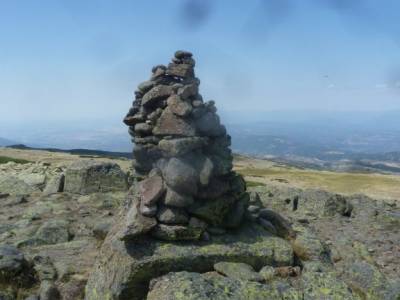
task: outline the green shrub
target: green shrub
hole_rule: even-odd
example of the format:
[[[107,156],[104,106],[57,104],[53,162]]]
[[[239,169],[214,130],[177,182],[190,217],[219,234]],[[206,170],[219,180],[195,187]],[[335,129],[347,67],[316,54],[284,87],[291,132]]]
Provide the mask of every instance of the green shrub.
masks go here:
[[[19,164],[23,164],[30,163],[30,161],[23,159],[11,158],[13,157],[0,156],[0,164],[4,164],[9,162],[11,161]]]
[[[254,187],[261,186],[265,186],[265,184],[260,182],[250,181],[246,181],[247,188],[248,187]]]

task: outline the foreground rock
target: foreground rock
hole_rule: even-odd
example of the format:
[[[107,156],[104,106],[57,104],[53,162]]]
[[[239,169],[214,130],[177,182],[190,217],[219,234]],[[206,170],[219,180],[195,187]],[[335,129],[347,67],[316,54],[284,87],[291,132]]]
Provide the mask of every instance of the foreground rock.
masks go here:
[[[116,234],[120,229],[117,224],[106,238],[101,250],[99,258],[88,281],[85,300],[112,299],[141,299],[145,296],[149,282],[152,279],[174,271],[206,272],[214,270],[214,265],[220,261],[245,263],[258,270],[266,265],[279,266],[293,265],[293,254],[290,243],[278,237],[274,237],[257,225],[246,225],[237,232],[212,237],[211,241],[188,243],[172,243],[155,240],[150,237],[134,242],[130,241],[126,242],[119,240]]]
[[[400,239],[399,220],[400,213],[397,205],[373,199],[363,195],[343,196],[320,190],[302,190],[283,185],[269,184],[262,187],[252,188],[252,193],[257,192],[265,206],[279,212],[291,223],[296,235],[291,241],[294,252],[304,265],[314,264],[318,262],[324,262],[329,263],[320,274],[330,273],[343,281],[354,294],[364,299],[397,299],[400,295],[400,282],[398,278],[399,271],[400,247],[392,242]],[[310,283],[314,282],[319,278],[314,276],[309,278]]]
[[[150,291],[146,298],[149,300],[167,300],[171,299],[202,300],[214,299],[223,300],[238,300],[247,299],[258,300],[269,299],[273,300],[284,299],[302,299],[301,294],[286,284],[280,285],[267,285],[256,282],[246,281],[238,281],[230,279],[215,273],[209,273],[203,274],[187,272],[181,272],[177,273],[170,273],[160,278],[154,279],[150,285]]]
[[[33,281],[33,273],[32,273],[29,265],[22,252],[13,246],[9,245],[0,245],[0,283],[9,283],[23,286],[28,284]]]
[[[245,281],[254,281],[259,282],[263,281],[263,277],[259,273],[255,272],[253,268],[250,265],[242,263],[222,262],[220,262],[214,265],[215,272],[216,271],[221,274],[234,279]]]
[[[332,275],[312,272],[308,274],[297,284],[301,287],[292,286],[289,282],[281,280],[275,280],[266,284],[252,281],[240,280],[235,280],[228,277],[225,277],[213,272],[202,274],[190,272],[180,272],[176,273],[170,273],[162,277],[152,280],[150,284],[150,291],[147,296],[147,300],[168,300],[172,299],[201,300],[215,299],[222,300],[240,300],[244,299],[259,300],[267,299],[274,300],[288,299],[286,300],[313,299],[331,299],[362,300],[356,295],[352,294],[344,283],[335,279]]]

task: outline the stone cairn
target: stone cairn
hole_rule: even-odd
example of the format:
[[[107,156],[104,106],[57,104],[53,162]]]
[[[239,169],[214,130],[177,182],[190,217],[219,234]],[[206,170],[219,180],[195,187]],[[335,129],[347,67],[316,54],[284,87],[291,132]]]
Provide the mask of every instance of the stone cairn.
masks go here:
[[[207,240],[211,234],[222,234],[228,229],[235,228],[239,226],[247,209],[249,196],[245,191],[247,187],[242,177],[232,171],[231,139],[216,113],[215,101],[204,102],[199,92],[200,80],[195,77],[194,69],[195,63],[191,53],[186,51],[177,51],[168,66],[160,65],[153,67],[150,80],[139,84],[133,104],[124,120],[125,124],[129,126],[129,132],[135,145],[133,152],[136,177],[142,179],[138,186],[138,196],[127,215],[127,229],[121,239],[131,239],[147,233],[160,240]]]

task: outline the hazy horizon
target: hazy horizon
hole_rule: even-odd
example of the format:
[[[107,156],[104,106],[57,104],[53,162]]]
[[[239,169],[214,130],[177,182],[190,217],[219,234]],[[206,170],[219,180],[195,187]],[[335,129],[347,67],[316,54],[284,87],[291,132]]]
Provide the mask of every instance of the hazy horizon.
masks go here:
[[[120,1],[111,3],[106,1],[61,1],[35,1],[2,2],[0,13],[0,33],[2,44],[0,48],[0,107],[3,123],[27,125],[37,122],[83,122],[89,120],[121,119],[130,106],[135,87],[150,76],[151,66],[158,64],[167,64],[176,49],[187,49],[193,52],[197,61],[196,74],[201,80],[200,91],[206,100],[214,99],[220,112],[235,111],[313,111],[334,112],[359,111],[363,113],[400,110],[400,24],[397,19],[400,3],[395,1],[289,0],[265,0],[240,2],[195,0],[186,1]]]

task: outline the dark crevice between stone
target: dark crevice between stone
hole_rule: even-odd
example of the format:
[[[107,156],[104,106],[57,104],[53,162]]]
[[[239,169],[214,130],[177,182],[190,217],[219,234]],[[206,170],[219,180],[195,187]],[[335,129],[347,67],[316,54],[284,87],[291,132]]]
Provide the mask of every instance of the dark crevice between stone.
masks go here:
[[[295,196],[293,202],[293,211],[296,211],[298,208],[299,197],[297,196]]]

